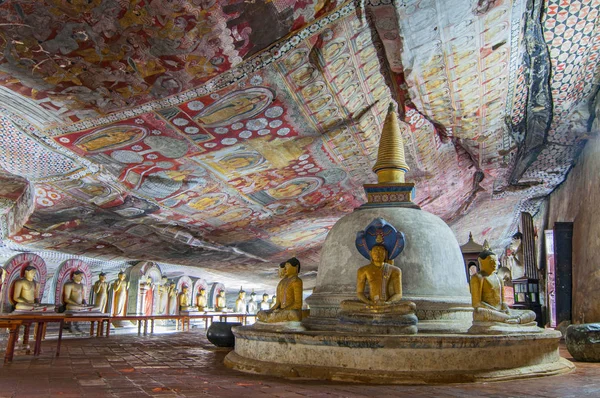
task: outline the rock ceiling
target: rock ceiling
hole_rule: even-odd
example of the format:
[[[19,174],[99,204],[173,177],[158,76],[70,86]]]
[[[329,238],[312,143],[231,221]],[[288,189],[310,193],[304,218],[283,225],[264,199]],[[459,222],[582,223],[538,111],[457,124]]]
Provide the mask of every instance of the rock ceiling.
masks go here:
[[[541,199],[550,193],[564,178],[590,132],[597,105],[600,1],[450,0],[393,1],[277,0],[266,1],[152,0],[4,1],[0,6],[0,137],[0,207],[4,243],[106,259],[140,259],[225,270],[246,278],[295,254],[308,272],[315,270],[324,238],[336,220],[366,201],[361,184],[375,182],[371,169],[388,102],[398,102],[406,124],[405,149],[411,170],[406,179],[417,183],[416,203],[450,223],[459,239],[466,241],[469,231],[500,246],[515,229],[519,211],[536,211]]]

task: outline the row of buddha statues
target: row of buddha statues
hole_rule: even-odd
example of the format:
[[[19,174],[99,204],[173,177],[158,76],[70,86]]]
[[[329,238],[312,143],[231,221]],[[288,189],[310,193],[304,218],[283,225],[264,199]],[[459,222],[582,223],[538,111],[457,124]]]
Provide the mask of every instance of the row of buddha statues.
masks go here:
[[[112,284],[107,281],[107,275],[103,272],[99,273],[98,279],[92,286],[93,297],[92,304],[87,304],[85,290],[82,283],[84,272],[77,270],[72,273],[72,278],[62,286],[62,301],[58,305],[39,303],[40,291],[40,284],[35,279],[37,269],[33,266],[26,266],[23,270],[23,276],[15,280],[12,285],[11,301],[14,309],[17,313],[30,312],[55,312],[55,310],[73,312],[92,312],[109,313],[115,316],[121,316],[126,315],[126,306],[130,284],[126,279],[125,271],[119,272],[117,278]],[[141,291],[146,294],[148,288],[155,288],[158,302],[155,315],[170,315],[182,312],[205,312],[210,311],[223,312],[232,311],[227,308],[225,290],[220,288],[215,298],[213,307],[210,307],[205,287],[200,287],[192,306],[189,285],[183,284],[180,292],[177,288],[177,284],[169,281],[167,275],[162,275],[161,282],[154,286],[149,278],[140,283],[145,287]],[[250,300],[246,304],[245,291],[241,288],[232,312],[255,315],[259,310],[268,310],[276,304],[276,296],[264,293],[261,302],[256,301],[256,294],[252,292]],[[109,309],[109,295],[112,289],[112,305]]]
[[[341,301],[340,322],[352,328],[372,332],[417,333],[416,304],[402,298],[402,271],[393,264],[393,258],[403,251],[405,236],[382,219],[376,219],[365,230],[359,232],[356,243],[358,251],[371,261],[357,270],[355,299]],[[498,260],[495,253],[487,247],[478,255],[479,271],[471,277],[470,283],[473,311],[473,324],[469,333],[515,333],[523,328],[536,332],[535,313],[529,310],[517,310],[509,308],[503,296],[504,279],[498,274]],[[261,302],[256,301],[256,294],[252,292],[250,301],[246,303],[244,290],[240,289],[233,309],[234,313],[256,314],[258,324],[298,324],[303,318],[303,283],[299,277],[300,261],[295,257],[280,263],[279,268],[279,282],[272,300],[268,301],[269,295],[265,293]],[[215,299],[214,308],[209,308],[205,288],[199,288],[194,305],[190,302],[189,286],[182,284],[182,291],[178,293],[175,282],[170,283],[164,274],[158,288],[158,314],[171,314],[178,310],[184,312],[227,311],[225,289],[220,289]],[[84,287],[82,283],[83,271],[76,270],[72,274],[72,279],[62,286],[62,304],[66,311],[108,312],[109,286],[104,273],[100,274],[97,282],[93,284],[94,304],[86,304]],[[28,265],[24,269],[23,276],[15,281],[12,295],[15,311],[52,311],[55,305],[39,303],[39,286],[35,280],[36,268]],[[124,315],[129,285],[124,272],[120,272],[112,285],[113,295],[113,315]]]
[[[417,333],[418,320],[415,314],[416,308],[415,303],[403,299],[402,290],[402,271],[394,265],[389,255],[393,250],[396,256],[402,252],[405,236],[381,219],[375,219],[357,239],[357,247],[361,253],[368,253],[369,263],[359,268],[356,277],[356,299],[342,301],[340,307],[340,325],[348,325],[354,330],[361,330],[373,332],[380,331],[409,334]],[[470,280],[470,287],[473,310],[473,326],[469,329],[469,333],[478,334],[496,334],[526,332],[541,332],[535,321],[536,316],[533,311],[510,309],[503,296],[504,279],[498,274],[499,266],[497,255],[486,246],[478,257],[480,269]],[[260,310],[257,315],[257,326],[264,324],[277,324],[281,327],[286,323],[297,323],[302,320],[302,280],[297,276],[300,269],[300,262],[294,257],[280,264],[280,281],[277,287],[278,304],[267,310]],[[388,229],[383,233],[384,227]]]

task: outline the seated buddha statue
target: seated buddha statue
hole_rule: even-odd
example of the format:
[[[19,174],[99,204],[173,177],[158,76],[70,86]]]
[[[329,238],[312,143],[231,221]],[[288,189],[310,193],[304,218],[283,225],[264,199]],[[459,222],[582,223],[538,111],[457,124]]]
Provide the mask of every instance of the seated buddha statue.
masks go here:
[[[39,303],[40,288],[40,284],[34,280],[37,270],[35,267],[30,265],[24,269],[24,277],[15,280],[13,284],[13,293],[12,300],[14,304],[14,310],[18,312],[55,312],[55,306],[51,304],[43,304]]]
[[[196,304],[199,312],[200,311],[205,311],[207,307],[207,303],[206,290],[203,288],[201,288],[197,296],[196,297]]]
[[[224,311],[228,308],[226,308],[226,303],[225,290],[221,289],[219,291],[215,301],[215,311]]]
[[[504,300],[503,289],[504,282],[497,272],[498,261],[495,253],[488,249],[484,249],[479,255],[478,260],[481,270],[471,277],[470,286],[473,310],[473,327],[468,331],[471,333],[504,332],[519,331],[518,329],[523,327],[532,328],[527,331],[541,331],[536,325],[535,320],[536,316],[534,312],[529,310],[518,310],[510,309]]]
[[[73,273],[73,279],[63,285],[63,303],[65,306],[67,311],[80,312],[84,311],[97,312],[101,312],[101,308],[86,304],[84,287],[82,284],[84,273],[78,270]]]
[[[414,312],[417,306],[412,302],[402,300],[401,270],[387,262],[387,250],[384,245],[377,244],[372,247],[370,251],[371,263],[359,268],[357,272],[357,276],[356,293],[358,300],[347,300],[341,302],[341,311],[375,313],[389,313],[406,314]],[[367,284],[369,292],[367,296],[366,290]]]
[[[277,300],[274,306],[269,310],[262,310],[258,312],[257,317],[258,321],[266,323],[291,322],[297,322],[302,320],[302,302],[303,282],[298,276],[300,269],[300,261],[294,257],[284,262],[283,273],[283,277],[277,287]]]

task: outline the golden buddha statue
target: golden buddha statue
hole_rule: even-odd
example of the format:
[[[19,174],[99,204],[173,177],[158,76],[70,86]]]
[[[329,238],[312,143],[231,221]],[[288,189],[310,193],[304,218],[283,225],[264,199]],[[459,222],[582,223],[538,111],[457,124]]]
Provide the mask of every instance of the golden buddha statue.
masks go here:
[[[400,269],[392,264],[391,260],[396,257],[403,251],[405,243],[405,236],[382,218],[377,218],[371,222],[365,230],[357,232],[356,245],[359,253],[370,260],[369,264],[362,266],[357,270],[356,289],[357,299],[345,300],[340,303],[339,326],[340,330],[351,330],[369,333],[379,333],[412,334],[416,333],[418,320],[415,314],[416,304],[410,301],[402,300],[402,273]]]
[[[99,279],[95,283],[93,287],[93,291],[95,296],[94,301],[94,305],[102,312],[107,312],[108,294],[108,282],[106,282],[106,274],[102,272],[99,275]]]
[[[297,322],[302,320],[302,299],[303,285],[302,281],[298,276],[300,269],[300,261],[294,257],[284,262],[283,273],[284,276],[279,283],[277,287],[277,295],[278,299],[270,310],[263,311],[259,311],[257,315],[257,321],[268,323],[287,322]]]
[[[190,307],[189,298],[189,290],[188,286],[184,284],[183,286],[182,284],[182,291],[179,293],[178,298],[179,310],[182,311],[189,311]]]
[[[503,289],[504,282],[497,272],[498,261],[496,254],[489,249],[484,247],[478,258],[480,267],[480,271],[475,274],[471,277],[470,285],[472,300],[472,304],[474,309],[473,316],[473,327],[468,331],[472,333],[517,332],[524,327],[529,331],[537,331],[537,329],[535,321],[536,316],[534,312],[529,310],[518,310],[510,309],[504,300]]]
[[[225,290],[221,289],[219,291],[215,301],[215,311],[225,311],[226,309],[226,303]]]
[[[67,311],[82,312],[80,311],[100,312],[100,308],[98,307],[87,304],[85,298],[85,290],[82,284],[84,273],[78,270],[73,273],[73,279],[63,285],[63,303],[65,306]]]
[[[24,268],[24,277],[17,279],[13,284],[13,291],[12,300],[14,304],[14,310],[18,312],[26,312],[31,311],[40,312],[54,312],[55,306],[51,304],[43,304],[39,303],[40,288],[40,284],[34,279],[37,271],[35,267],[30,265]]]
[[[113,316],[126,316],[126,309],[125,307],[127,299],[127,293],[129,286],[129,282],[125,282],[126,275],[122,270],[118,275],[117,280],[112,284],[113,292],[113,297],[114,301],[113,310]]]
[[[386,247],[380,244],[376,244],[371,248],[370,253],[371,262],[357,270],[357,277],[356,294],[359,300],[346,300],[341,303],[341,307],[342,311],[375,312],[385,313],[392,312],[403,314],[415,311],[416,307],[414,303],[407,301],[402,301],[402,277],[400,269],[388,263],[388,253]],[[367,297],[366,289],[367,284],[369,293]]]
[[[236,300],[234,308],[234,312],[237,313],[246,313],[246,304],[245,297],[246,293],[241,287],[238,293],[238,297]]]
[[[206,290],[202,287],[196,297],[196,304],[199,311],[205,311],[207,307],[207,303]]]

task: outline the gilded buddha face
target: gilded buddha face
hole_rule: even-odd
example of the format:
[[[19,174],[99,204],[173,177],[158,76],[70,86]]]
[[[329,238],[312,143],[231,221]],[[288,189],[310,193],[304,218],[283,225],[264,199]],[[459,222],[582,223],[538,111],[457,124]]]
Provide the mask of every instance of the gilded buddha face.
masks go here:
[[[27,269],[29,270],[25,270],[24,275],[25,279],[26,279],[29,281],[33,281],[36,273],[36,269]]]
[[[480,257],[479,261],[480,265],[480,270],[484,272],[488,275],[490,275],[494,272],[496,271],[498,264],[498,260],[496,255],[495,254],[491,254],[486,257],[487,258],[481,259]]]
[[[385,261],[387,256],[387,251],[384,246],[377,245],[372,248],[370,253],[371,255],[372,263],[377,266],[381,267]]]

